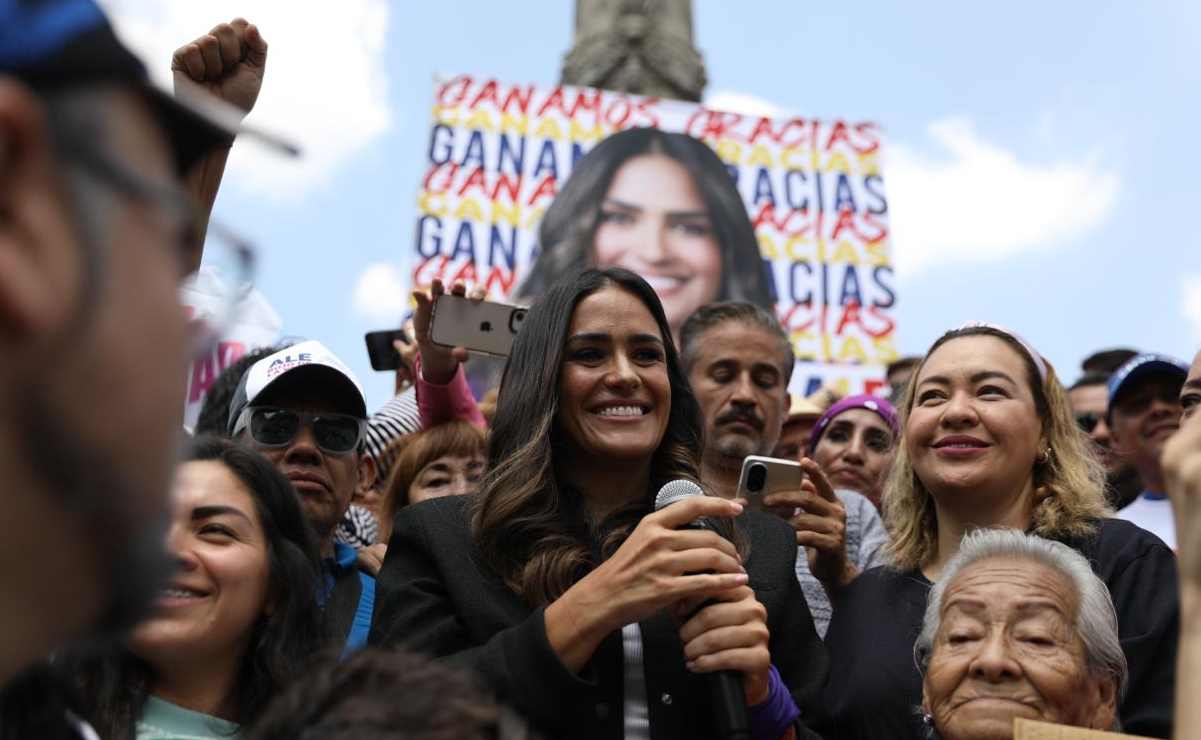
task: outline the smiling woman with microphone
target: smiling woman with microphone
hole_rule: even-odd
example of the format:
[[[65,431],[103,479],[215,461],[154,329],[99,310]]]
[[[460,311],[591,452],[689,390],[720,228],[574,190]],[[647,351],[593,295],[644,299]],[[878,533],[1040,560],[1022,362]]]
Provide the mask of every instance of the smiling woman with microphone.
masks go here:
[[[922,677],[914,661],[914,650],[930,590],[959,551],[964,536],[980,528],[1012,528],[1062,543],[1084,555],[1110,592],[1116,610],[1120,642],[1129,666],[1129,686],[1117,709],[1125,732],[1167,738],[1172,724],[1172,691],[1179,616],[1174,555],[1157,537],[1127,522],[1111,519],[1102,495],[1104,474],[1086,436],[1075,423],[1065,391],[1049,365],[1023,338],[993,325],[970,324],[943,334],[920,362],[899,405],[901,441],[884,496],[884,520],[889,532],[890,567],[870,569],[838,593],[826,642],[831,658],[831,673],[821,707],[831,715],[820,726],[830,738],[926,738],[930,728],[921,722]],[[1040,677],[1025,673],[1021,661],[1007,661],[999,672],[978,661],[971,669],[974,679],[1030,698],[1027,708],[1008,707],[1016,715],[1030,716],[1030,706],[1042,706]],[[1043,650],[1019,621],[1003,632],[1024,650]]]
[[[827,662],[793,572],[795,537],[786,523],[713,496],[686,495],[667,505],[680,486],[695,485],[701,434],[700,411],[683,374],[661,305],[647,282],[624,269],[589,270],[555,285],[530,311],[505,369],[490,441],[488,470],[478,495],[438,499],[408,507],[398,514],[379,583],[372,643],[405,646],[471,669],[499,699],[516,707],[547,737],[599,738],[752,737],[760,739],[809,735],[798,716],[812,708]],[[742,687],[730,707],[730,679]],[[653,508],[659,489],[664,489],[661,511]]]

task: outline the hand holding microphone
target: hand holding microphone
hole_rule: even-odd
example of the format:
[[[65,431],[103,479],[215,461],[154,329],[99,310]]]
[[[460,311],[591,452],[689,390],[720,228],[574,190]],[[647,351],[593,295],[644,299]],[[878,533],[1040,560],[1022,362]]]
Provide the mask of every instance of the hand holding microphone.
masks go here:
[[[732,518],[741,513],[742,507],[728,500],[701,495],[645,516],[615,553],[548,606],[545,613],[547,635],[553,649],[572,672],[581,670],[606,635],[690,599],[697,603],[744,585],[749,581],[734,545],[712,530],[681,528],[690,523],[704,518]]]
[[[679,632],[688,670],[709,675],[714,717],[719,736],[727,738],[749,738],[749,728],[746,708],[763,702],[769,697],[771,661],[766,609],[757,599],[749,585],[741,585],[730,589],[710,594],[702,601],[694,597],[683,599],[672,609],[683,622]],[[690,501],[706,498],[699,486],[689,481],[679,480],[663,486],[656,500],[656,512],[667,512],[684,506]],[[700,518],[679,525],[696,530],[719,531],[712,520]]]

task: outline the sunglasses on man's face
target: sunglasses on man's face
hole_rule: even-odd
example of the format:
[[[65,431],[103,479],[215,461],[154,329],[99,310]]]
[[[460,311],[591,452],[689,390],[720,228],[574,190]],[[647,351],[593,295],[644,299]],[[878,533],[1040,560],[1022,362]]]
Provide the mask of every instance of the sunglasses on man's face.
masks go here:
[[[364,425],[362,420],[349,415],[334,413],[309,413],[271,407],[251,407],[242,412],[249,415],[246,425],[254,442],[262,447],[275,448],[285,447],[292,443],[300,431],[302,424],[310,427],[317,446],[324,451],[333,454],[343,454],[356,450],[363,437]]]

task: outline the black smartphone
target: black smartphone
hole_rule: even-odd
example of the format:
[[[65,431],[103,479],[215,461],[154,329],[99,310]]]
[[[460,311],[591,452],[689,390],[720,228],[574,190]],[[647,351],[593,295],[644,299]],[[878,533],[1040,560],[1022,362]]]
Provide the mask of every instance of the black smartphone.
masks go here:
[[[370,361],[372,368],[377,371],[394,371],[400,367],[400,356],[393,343],[398,340],[406,344],[410,343],[402,329],[375,331],[365,334],[365,340]]]

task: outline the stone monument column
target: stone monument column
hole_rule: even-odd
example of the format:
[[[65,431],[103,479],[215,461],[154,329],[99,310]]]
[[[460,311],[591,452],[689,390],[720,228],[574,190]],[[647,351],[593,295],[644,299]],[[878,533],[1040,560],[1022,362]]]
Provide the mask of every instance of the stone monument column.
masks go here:
[[[576,0],[574,45],[564,58],[561,80],[563,84],[593,87],[623,92],[699,102],[706,83],[704,62],[693,43],[691,0]]]

